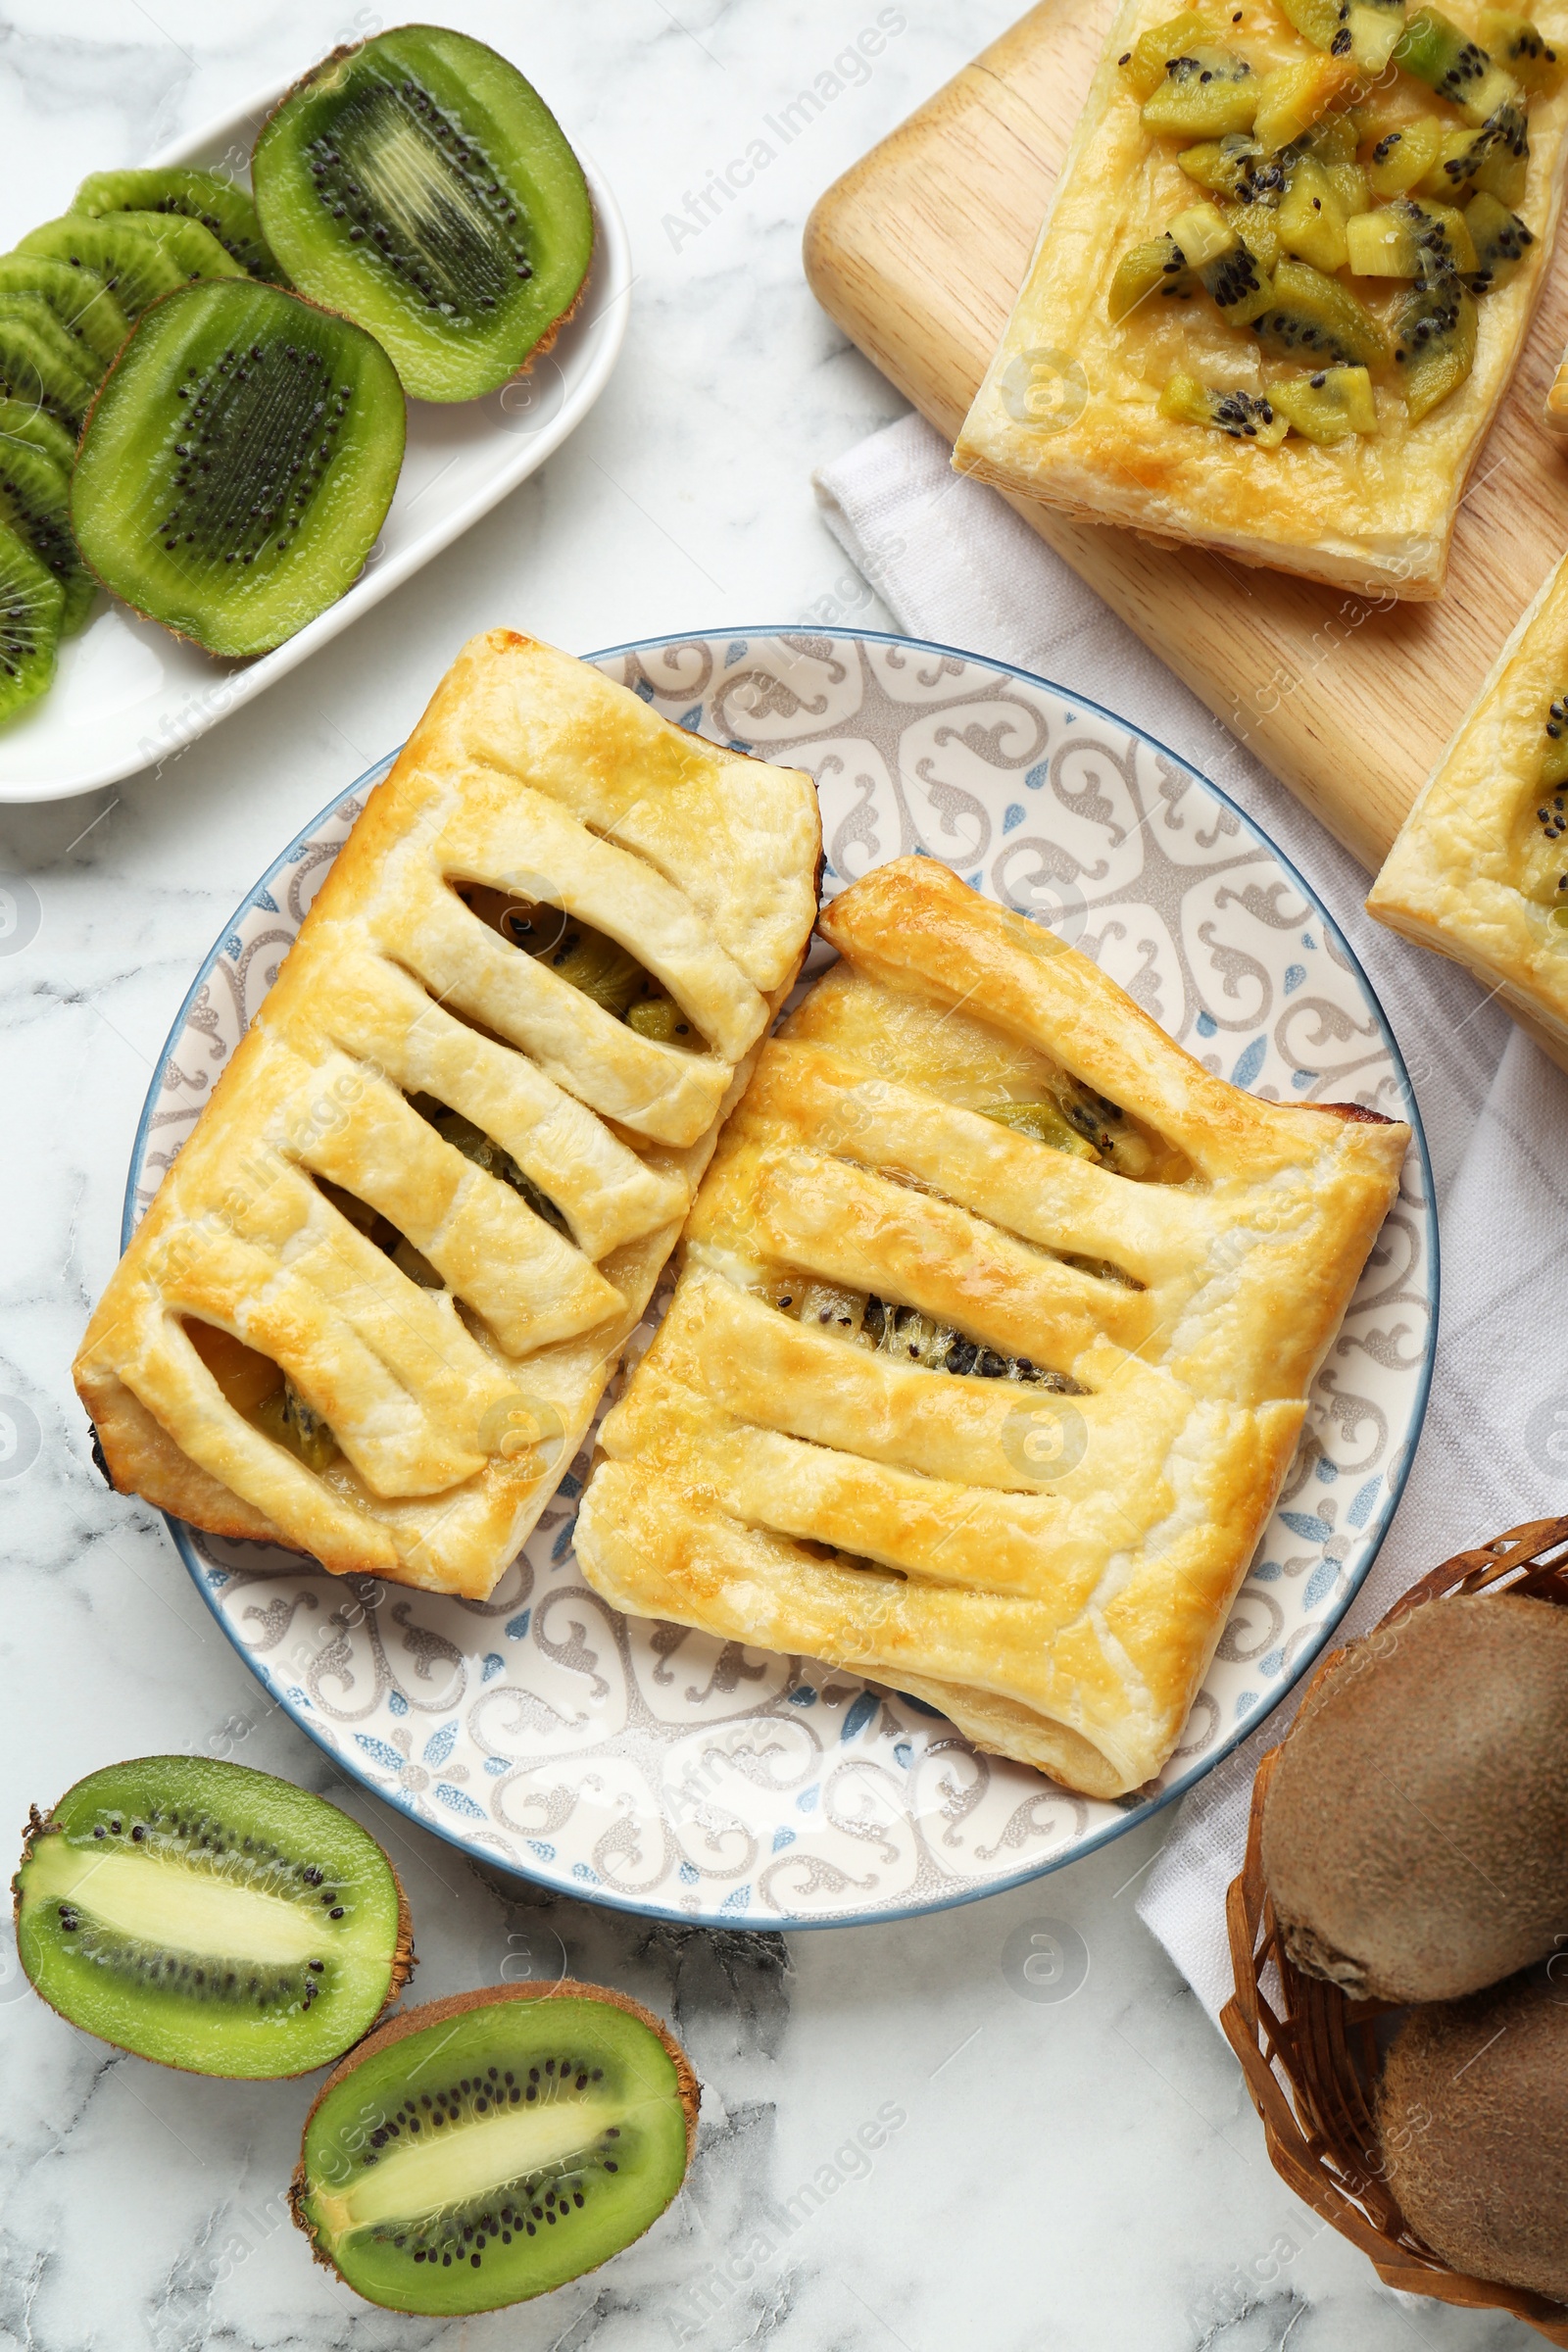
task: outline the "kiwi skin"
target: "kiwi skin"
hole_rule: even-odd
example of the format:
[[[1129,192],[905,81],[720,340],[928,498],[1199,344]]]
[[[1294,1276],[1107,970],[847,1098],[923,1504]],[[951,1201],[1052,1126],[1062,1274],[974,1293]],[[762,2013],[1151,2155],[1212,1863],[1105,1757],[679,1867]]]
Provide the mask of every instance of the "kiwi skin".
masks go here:
[[[1568,1609],[1531,1598],[1455,1596],[1426,1603],[1342,1651],[1308,1695],[1281,1750],[1266,1799],[1261,1862],[1286,1952],[1302,1971],[1337,1984],[1350,1996],[1403,2003],[1453,1999],[1483,1988],[1548,1954],[1568,1931]]]
[[[495,2006],[503,2002],[579,1998],[616,2007],[645,2026],[662,2041],[675,2070],[686,2129],[686,2162],[690,2165],[696,2142],[701,2094],[699,2082],[683,2049],[661,2020],[641,2004],[619,1990],[568,1979],[552,1984],[531,1982],[512,1983],[453,1996],[399,2013],[366,2036],[333,2070],[318,2092],[302,2128],[300,2158],[291,2180],[288,2195],[292,2218],[309,2239],[314,2260],[338,2278],[337,2267],[319,2245],[305,2207],[309,2188],[305,2161],[310,2126],[318,2107],[361,2063],[407,2036],[475,2008]]]
[[[1385,2177],[1409,2226],[1455,2270],[1568,2303],[1568,1983],[1553,1984],[1544,1970],[1534,1970],[1478,1995],[1411,2011],[1389,2054],[1376,2095],[1375,2110]]]

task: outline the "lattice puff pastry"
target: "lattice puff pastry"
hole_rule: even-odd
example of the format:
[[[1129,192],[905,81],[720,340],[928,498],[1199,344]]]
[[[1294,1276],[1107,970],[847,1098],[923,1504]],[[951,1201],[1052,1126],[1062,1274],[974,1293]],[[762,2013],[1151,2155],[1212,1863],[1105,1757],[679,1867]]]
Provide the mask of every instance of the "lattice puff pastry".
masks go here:
[[[117,1485],[218,1534],[280,1541],[329,1567],[472,1596],[488,1595],[556,1487],[672,1247],[723,1116],[802,958],[814,913],[820,826],[810,778],[733,755],[670,725],[594,669],[525,637],[496,630],[467,645],[341,851],[271,988],[109,1285],[77,1357],[76,1379]],[[641,1033],[470,908],[474,903],[565,910],[605,951],[629,950],[696,1049]],[[272,1376],[330,1459],[315,1468],[248,1410]]]
[[[974,893],[933,860],[908,858],[882,866],[842,894],[819,924],[842,957],[766,1046],[697,1199],[671,1308],[603,1433],[574,1540],[588,1581],[618,1608],[854,1668],[931,1702],[979,1746],[1027,1761],[1091,1794],[1112,1797],[1151,1779],[1171,1752],[1292,1457],[1311,1382],[1396,1190],[1410,1130],[1372,1113],[1255,1101],[1200,1067],[1086,957]],[[1034,1137],[1053,1099],[1069,1106],[1056,1148]]]
[[[1471,967],[1558,1060],[1568,1061],[1568,806],[1563,774],[1544,784],[1542,775],[1568,769],[1562,754],[1568,719],[1552,715],[1568,708],[1568,564],[1566,557],[1548,578],[1503,648],[1473,706],[1407,816],[1366,902],[1369,911],[1390,927]]]

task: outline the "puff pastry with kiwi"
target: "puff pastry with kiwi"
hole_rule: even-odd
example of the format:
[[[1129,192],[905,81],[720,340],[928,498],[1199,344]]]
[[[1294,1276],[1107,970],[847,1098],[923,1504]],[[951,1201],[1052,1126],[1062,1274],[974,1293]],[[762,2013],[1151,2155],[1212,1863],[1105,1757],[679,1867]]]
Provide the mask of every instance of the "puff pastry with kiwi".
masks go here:
[[[340,852],[268,995],[110,1282],[79,1351],[74,1374],[116,1485],[219,1535],[271,1540],[315,1555],[327,1567],[481,1598],[491,1592],[565,1470],[678,1233],[721,1121],[802,959],[814,914],[820,825],[810,778],[735,755],[670,725],[595,669],[516,633],[495,630],[466,646]]]
[[[1426,599],[1440,593],[1463,486],[1521,351],[1556,233],[1568,124],[1568,0],[1545,0],[1532,19],[1466,4],[1406,9],[1403,0],[1126,1],[1119,11],[1015,307],[956,442],[957,467],[1084,520],[1122,524],[1164,543],[1191,543],[1380,597]]]
[[[1401,828],[1366,901],[1369,911],[1390,927],[1469,966],[1558,1059],[1568,1060],[1568,561],[1565,557],[1527,610]]]
[[[1255,1101],[1200,1067],[1076,950],[981,898],[932,859],[883,865],[843,893],[819,923],[841,957],[765,1047],[696,1200],[671,1308],[603,1432],[574,1538],[587,1580],[617,1608],[856,1669],[932,1703],[979,1745],[1040,1766],[1073,1788],[1109,1797],[1148,1782],[1169,1757],[1292,1458],[1311,1383],[1396,1188],[1409,1129],[1367,1112]]]

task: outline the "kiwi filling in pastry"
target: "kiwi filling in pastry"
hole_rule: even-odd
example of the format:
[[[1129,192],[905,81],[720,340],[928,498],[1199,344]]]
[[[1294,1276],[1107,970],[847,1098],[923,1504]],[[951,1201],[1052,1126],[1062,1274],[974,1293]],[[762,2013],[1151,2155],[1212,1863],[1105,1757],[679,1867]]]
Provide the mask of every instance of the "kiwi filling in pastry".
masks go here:
[[[1084,1388],[1067,1375],[1037,1364],[1027,1356],[1004,1353],[912,1306],[888,1302],[874,1294],[845,1289],[803,1273],[785,1272],[775,1279],[773,1304],[803,1325],[819,1327],[884,1358],[933,1371],[985,1379],[1007,1380],[1064,1395],[1086,1395]]]
[[[458,884],[458,895],[476,916],[505,940],[540,961],[640,1036],[691,1051],[704,1051],[707,1042],[665,989],[618,943],[552,904],[532,902],[480,883]]]
[[[1564,67],[1528,19],[1486,10],[1477,41],[1432,6],[1406,12],[1401,0],[1279,0],[1284,15],[1307,46],[1298,61],[1264,69],[1246,55],[1242,17],[1232,9],[1223,24],[1189,10],[1151,29],[1119,62],[1157,155],[1162,143],[1200,197],[1119,258],[1107,293],[1108,317],[1134,338],[1154,331],[1167,304],[1204,298],[1233,333],[1243,381],[1207,382],[1190,366],[1167,370],[1159,402],[1161,414],[1272,451],[1291,437],[1324,446],[1379,433],[1379,395],[1400,398],[1409,424],[1431,413],[1473,372],[1480,299],[1509,283],[1538,235],[1513,209],[1526,197],[1531,98],[1555,94]]]
[[[341,1452],[327,1419],[315,1408],[276,1362],[215,1327],[187,1318],[185,1330],[228,1402],[252,1424],[314,1472],[322,1473]],[[571,1229],[562,1209],[525,1173],[511,1153],[466,1118],[429,1095],[408,1097],[411,1105],[456,1150],[480,1169],[510,1186],[535,1214],[569,1241]],[[426,1289],[443,1290],[448,1286],[439,1271],[388,1218],[340,1187],[318,1177],[315,1180],[322,1197],[390,1258],[405,1276]]]

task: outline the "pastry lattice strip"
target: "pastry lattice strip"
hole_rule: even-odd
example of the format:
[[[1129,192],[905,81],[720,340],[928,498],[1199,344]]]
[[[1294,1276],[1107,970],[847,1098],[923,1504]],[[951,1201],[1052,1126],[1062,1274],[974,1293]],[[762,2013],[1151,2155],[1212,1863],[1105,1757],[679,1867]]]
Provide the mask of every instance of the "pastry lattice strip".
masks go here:
[[[1037,1763],[1096,1794],[1116,1794],[1154,1776],[1174,1743],[1293,1454],[1311,1383],[1396,1186],[1409,1130],[1371,1116],[1254,1101],[1200,1067],[1083,956],[984,901],[928,859],[881,867],[835,902],[820,927],[844,957],[763,1051],[688,1221],[683,1270],[666,1322],[602,1433],[603,1455],[578,1518],[577,1548],[591,1583],[619,1606],[864,1671],[933,1700],[979,1742]],[[1099,1159],[1045,1144],[993,1114],[1048,1088],[1106,1122]],[[899,1360],[900,1310],[913,1310],[918,1361]],[[940,1371],[923,1337],[933,1327],[960,1335]],[[881,1310],[878,1345],[854,1325],[860,1299]]]
[[[497,631],[467,647],[334,864],[270,993],[145,1218],[94,1317],[76,1371],[117,1481],[219,1533],[280,1538],[332,1566],[478,1594],[489,1592],[555,1488],[665,1259],[711,1149],[719,1114],[796,971],[812,919],[819,832],[810,779],[741,759],[676,730],[598,673],[527,639]],[[529,955],[465,902],[478,892],[593,930],[661,986],[684,1022],[692,1049],[639,1032],[540,955]],[[314,1462],[256,1420],[202,1333],[241,1345],[326,1427],[336,1454]],[[416,1104],[426,1100],[469,1124],[466,1150]],[[498,1173],[494,1152],[510,1155],[521,1182]]]

